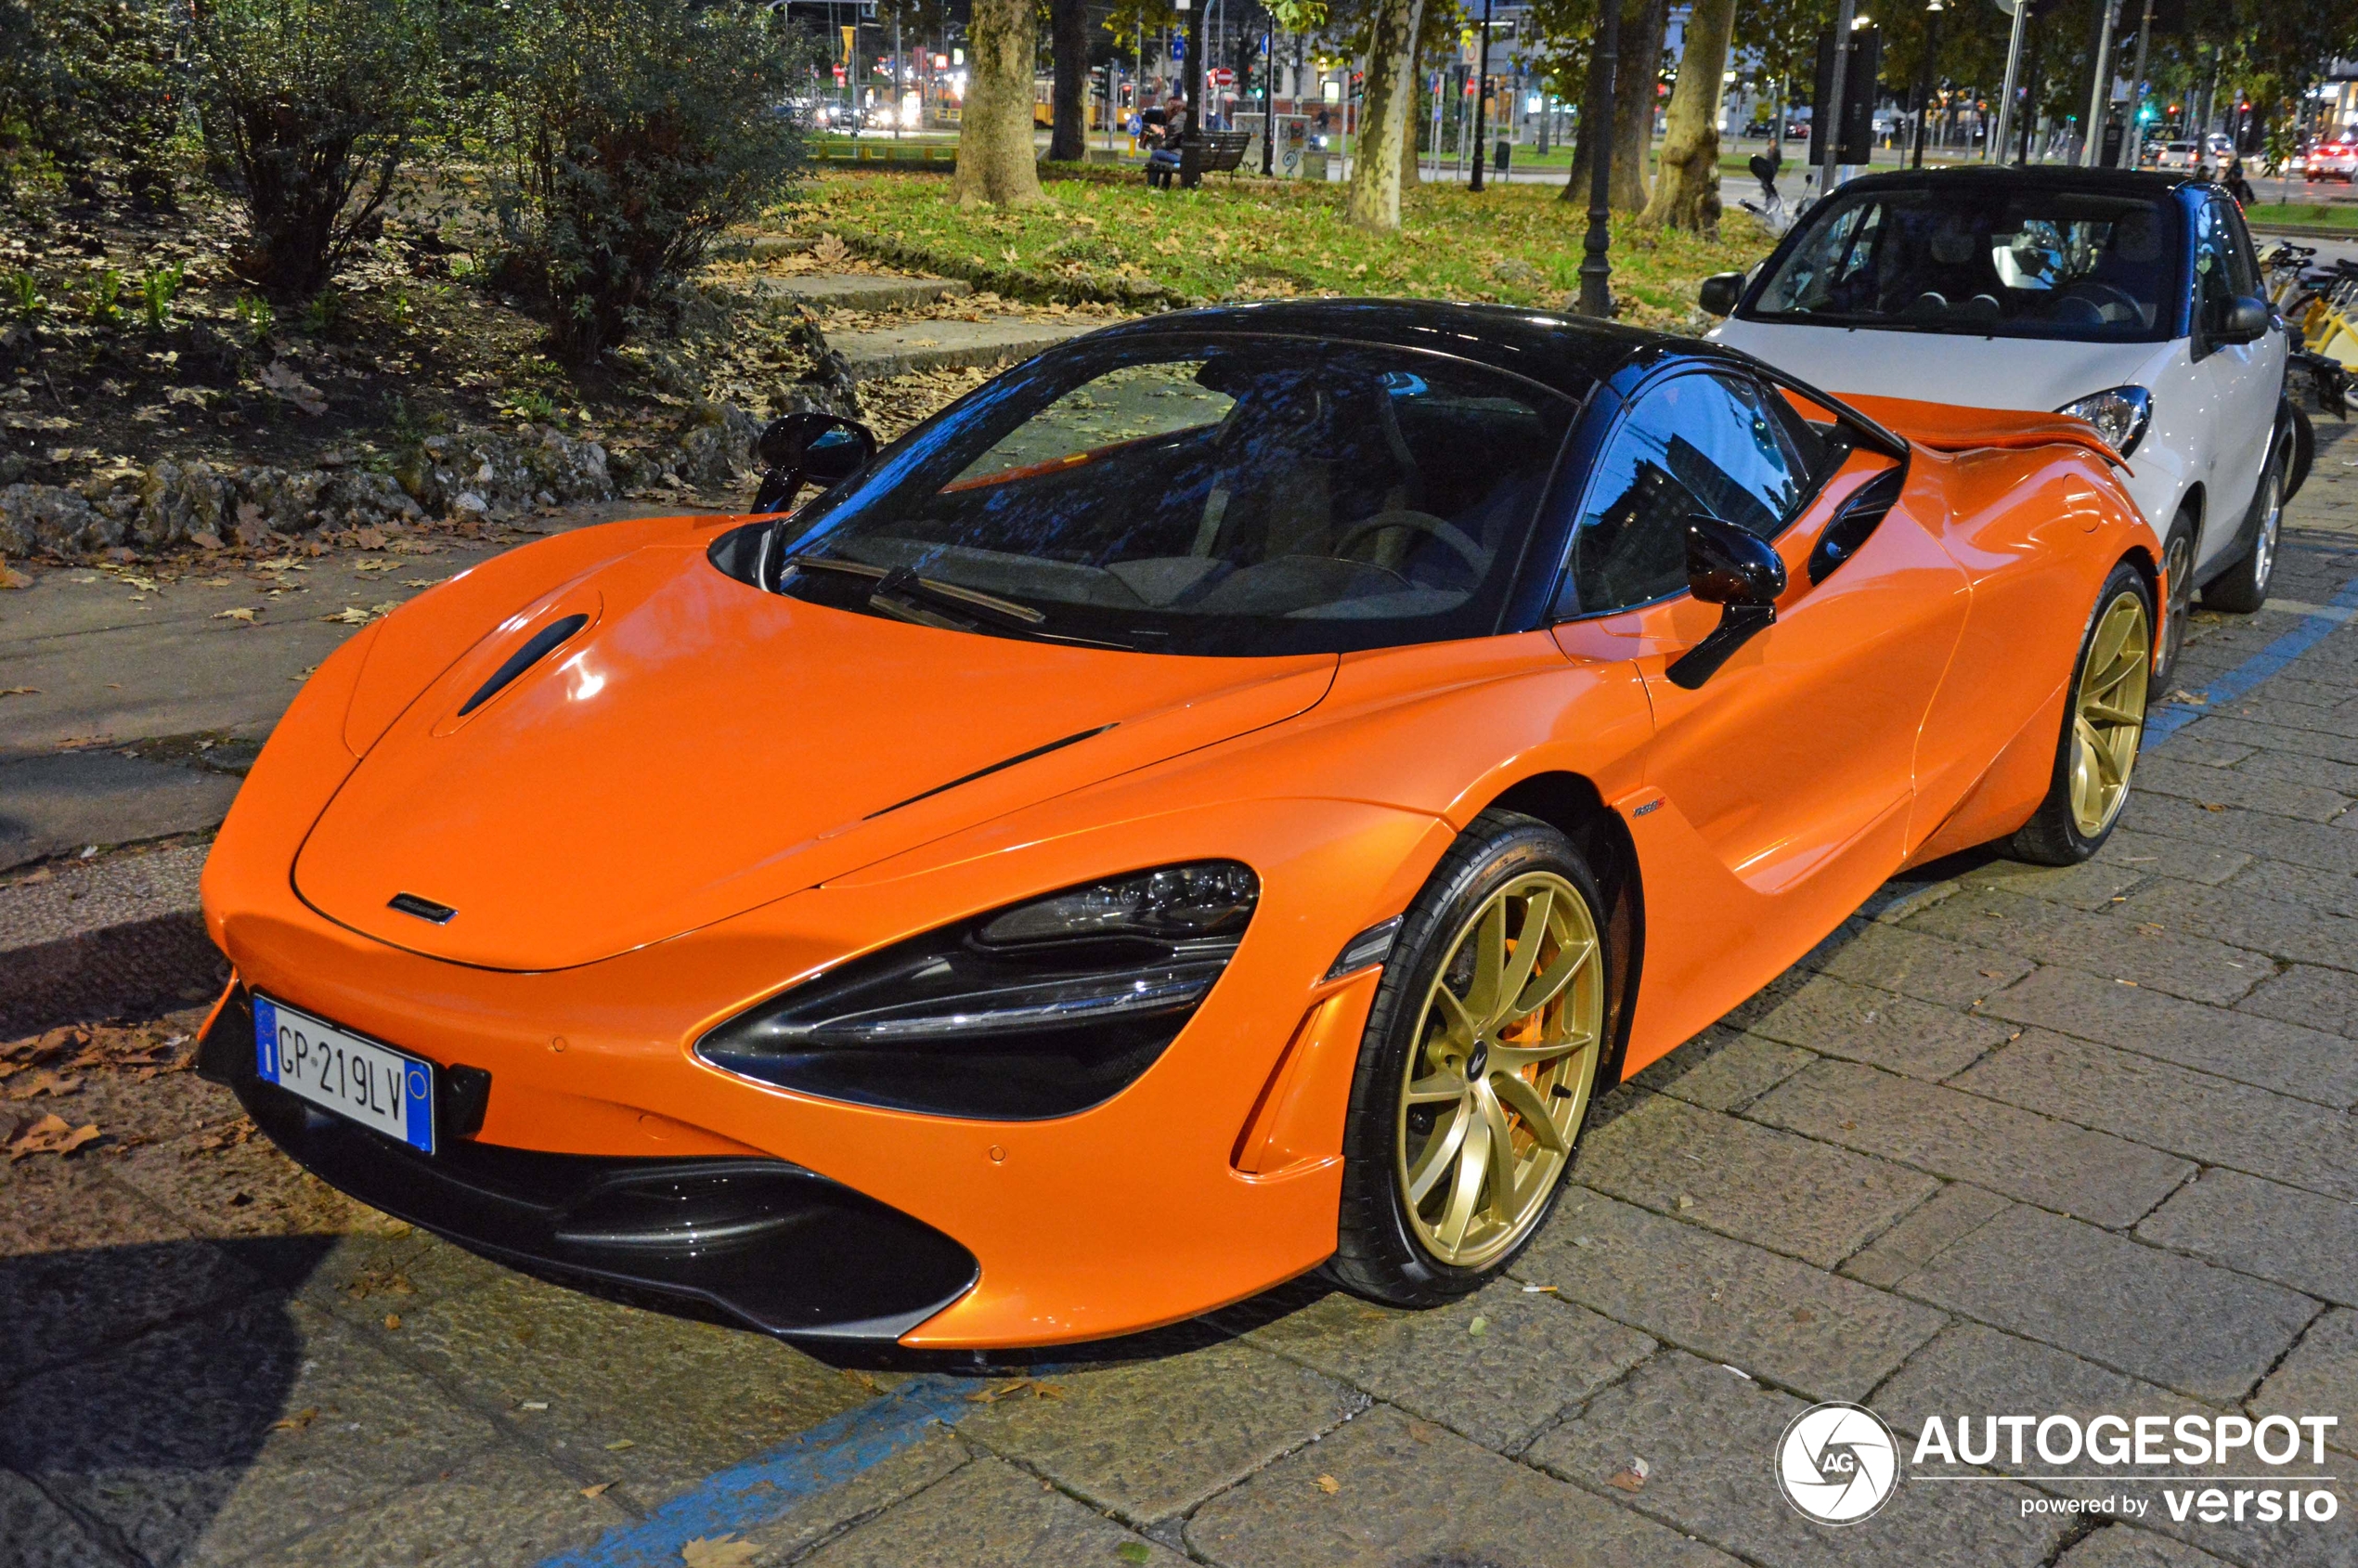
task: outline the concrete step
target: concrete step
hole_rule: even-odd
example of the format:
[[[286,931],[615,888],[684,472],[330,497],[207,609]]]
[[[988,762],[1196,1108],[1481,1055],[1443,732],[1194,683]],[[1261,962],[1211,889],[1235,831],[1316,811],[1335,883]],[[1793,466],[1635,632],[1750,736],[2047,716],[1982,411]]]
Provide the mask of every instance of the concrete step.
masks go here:
[[[0,1039],[14,1038],[66,1022],[129,1016],[209,998],[227,981],[227,965],[203,930],[198,890],[208,846],[191,845],[61,864],[32,879],[0,885]]]
[[[811,273],[758,278],[749,285],[757,292],[790,299],[818,311],[845,310],[881,311],[911,308],[970,295],[973,286],[965,280],[856,274],[824,274]]]
[[[957,319],[914,321],[902,326],[865,331],[827,334],[828,347],[843,354],[856,380],[872,380],[920,370],[974,367],[993,369],[1017,363],[1062,342],[1109,323],[1098,318],[1069,323],[1004,316],[977,322]]]
[[[807,253],[815,249],[818,242],[816,237],[761,235],[745,239],[727,240],[714,246],[709,253],[716,259],[769,259]]]

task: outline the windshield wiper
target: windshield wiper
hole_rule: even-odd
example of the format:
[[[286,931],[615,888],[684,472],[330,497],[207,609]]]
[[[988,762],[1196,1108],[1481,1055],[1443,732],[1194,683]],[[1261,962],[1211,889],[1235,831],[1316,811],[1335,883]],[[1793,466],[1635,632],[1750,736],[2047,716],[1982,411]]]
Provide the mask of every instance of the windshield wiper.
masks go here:
[[[872,606],[901,618],[952,629],[973,629],[973,621],[962,626],[931,615],[907,601],[914,596],[969,611],[980,611],[998,624],[1038,640],[1135,652],[1129,644],[1044,630],[1045,614],[1032,607],[964,586],[920,576],[906,566],[887,568],[847,560],[806,553],[785,557],[781,565],[808,570],[829,571],[867,579],[876,584],[869,598]]]
[[[804,553],[786,557],[782,564],[800,569],[828,571],[867,578],[879,583],[878,592],[906,593],[913,590],[986,611],[1034,627],[1045,621],[1045,614],[1027,605],[958,585],[921,577],[906,567],[887,568],[842,559]]]

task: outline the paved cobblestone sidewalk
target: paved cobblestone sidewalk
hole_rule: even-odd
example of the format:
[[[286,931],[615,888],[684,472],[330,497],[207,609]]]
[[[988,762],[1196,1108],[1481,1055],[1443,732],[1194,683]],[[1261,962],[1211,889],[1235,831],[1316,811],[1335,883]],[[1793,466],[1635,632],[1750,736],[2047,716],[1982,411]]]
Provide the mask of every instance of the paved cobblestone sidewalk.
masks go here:
[[[1816,1399],[1865,1400],[1908,1433],[1928,1414],[2333,1414],[2339,1462],[2358,1461],[2358,633],[2343,625],[2248,695],[2215,704],[2142,759],[2127,821],[2095,862],[2062,872],[1967,857],[1890,887],[1801,965],[1608,1100],[1559,1212],[1510,1277],[1446,1311],[1399,1315],[1303,1284],[1167,1332],[1061,1357],[1053,1365],[834,1366],[749,1334],[571,1293],[498,1268],[345,1203],[240,1132],[227,1098],[185,1076],[93,1075],[67,1107],[118,1136],[72,1159],[28,1158],[0,1176],[0,1564],[533,1563],[649,1518],[724,1468],[808,1446],[947,1381],[950,1418],[833,1488],[781,1492],[768,1521],[665,1548],[669,1562],[966,1568],[1198,1562],[1249,1568],[1574,1563],[2257,1568],[2358,1563],[2349,1484],[2329,1524],[2110,1523],[2025,1512],[2039,1491],[2000,1473],[1949,1486],[1911,1481],[1872,1523],[1843,1532],[1807,1524],[1777,1497],[1770,1454],[1791,1416]],[[2203,617],[2177,681],[2196,696],[2358,577],[2358,443],[2328,425],[2312,485],[2296,504],[2274,607],[2256,617]]]

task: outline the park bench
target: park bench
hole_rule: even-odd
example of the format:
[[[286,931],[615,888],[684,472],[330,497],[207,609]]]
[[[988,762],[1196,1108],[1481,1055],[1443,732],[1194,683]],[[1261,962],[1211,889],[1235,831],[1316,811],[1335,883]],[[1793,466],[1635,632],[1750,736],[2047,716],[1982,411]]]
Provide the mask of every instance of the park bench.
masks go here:
[[[1203,174],[1210,172],[1227,172],[1233,179],[1239,169],[1251,138],[1250,131],[1209,131],[1192,136],[1181,142],[1178,183],[1185,188],[1198,184]]]

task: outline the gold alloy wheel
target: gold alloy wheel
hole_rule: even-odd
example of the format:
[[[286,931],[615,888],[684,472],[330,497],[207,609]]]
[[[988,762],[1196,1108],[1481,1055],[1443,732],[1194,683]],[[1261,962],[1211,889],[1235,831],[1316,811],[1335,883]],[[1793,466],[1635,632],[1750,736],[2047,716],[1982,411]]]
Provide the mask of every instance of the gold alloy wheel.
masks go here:
[[[1513,1249],[1533,1226],[1562,1173],[1593,1089],[1602,1025],[1603,988],[1597,928],[1587,902],[1566,878],[1543,871],[1520,876],[1495,892],[1461,928],[1426,998],[1406,1073],[1396,1143],[1398,1172],[1411,1225],[1423,1248],[1441,1263],[1479,1269]]]
[[[2152,640],[2147,613],[2141,599],[2124,591],[2105,610],[2094,634],[2074,703],[2070,799],[2075,824],[2082,837],[2095,838],[2108,827],[2124,804],[2146,715]]]

